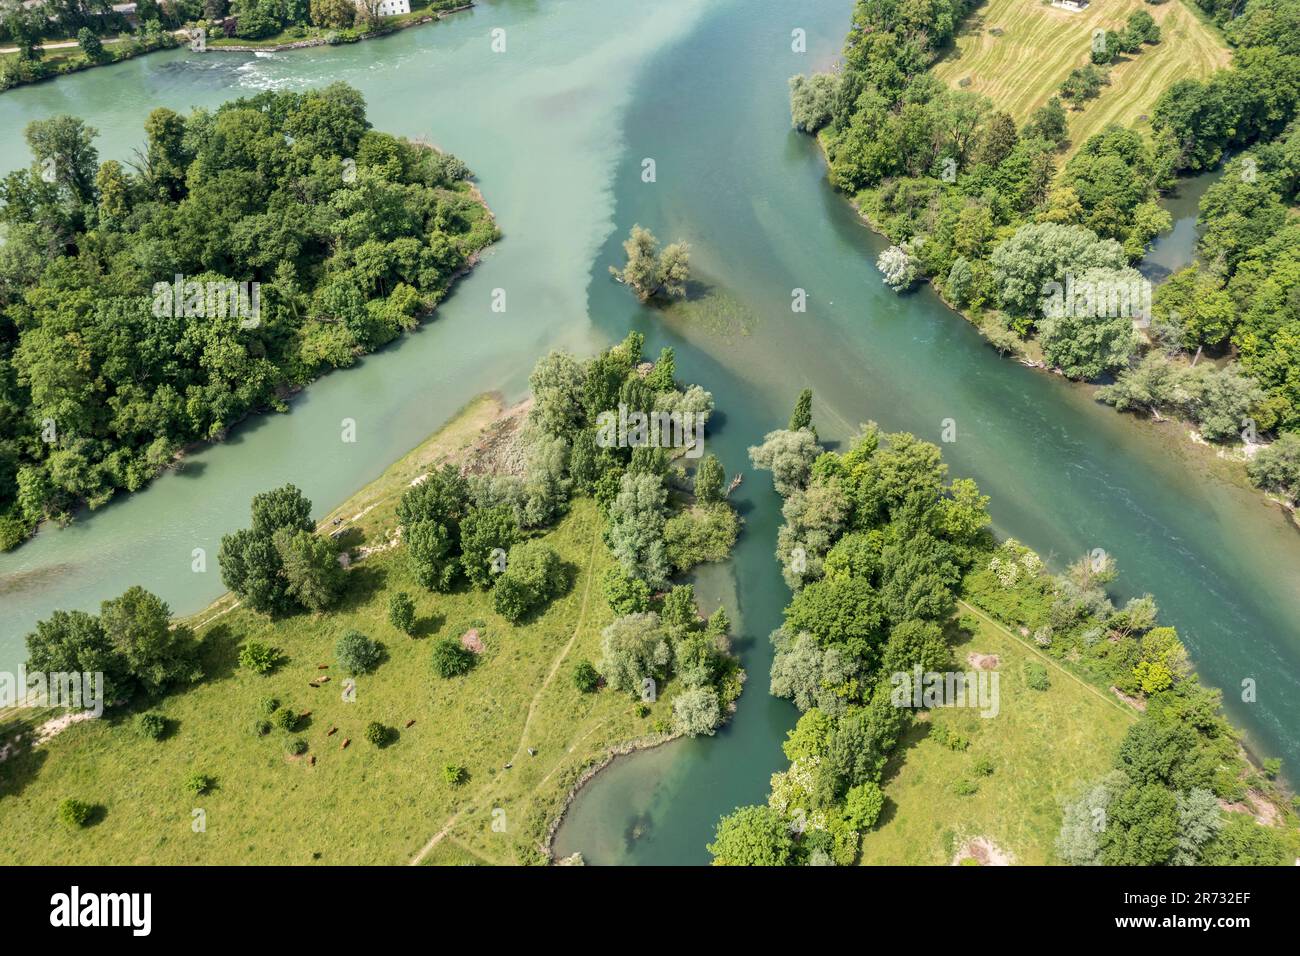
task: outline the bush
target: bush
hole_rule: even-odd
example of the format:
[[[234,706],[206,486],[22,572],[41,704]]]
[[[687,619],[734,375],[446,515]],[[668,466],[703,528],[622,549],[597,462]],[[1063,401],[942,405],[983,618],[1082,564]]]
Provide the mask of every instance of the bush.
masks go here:
[[[264,718],[260,718],[255,720],[251,726],[254,736],[261,737],[268,735],[272,731],[273,727],[272,723],[268,720]]]
[[[275,668],[279,662],[281,655],[278,649],[257,641],[249,641],[241,647],[238,657],[239,666],[254,673],[265,675]]]
[[[576,664],[573,675],[573,681],[576,688],[583,693],[591,693],[598,689],[601,675],[590,661],[584,660]]]
[[[161,740],[166,733],[167,727],[167,721],[162,715],[154,712],[147,712],[138,715],[135,722],[137,732],[143,737],[156,741]]]
[[[391,733],[389,729],[379,722],[370,722],[366,727],[363,735],[368,742],[378,747],[382,747],[389,741]]]
[[[298,721],[298,716],[290,707],[279,707],[272,713],[271,718],[274,725],[287,732],[291,732],[297,727]]]
[[[350,674],[363,674],[368,673],[377,667],[382,657],[382,650],[379,644],[355,630],[350,630],[336,643],[335,652],[339,664]]]
[[[534,540],[515,545],[509,551],[506,569],[499,577],[493,589],[493,608],[512,623],[516,623],[558,594],[565,584],[564,570],[557,551],[542,542]]]
[[[389,622],[400,631],[408,635],[413,632],[415,620],[415,613],[414,602],[406,592],[396,592],[389,598],[388,615]]]
[[[432,666],[438,677],[451,678],[466,674],[475,666],[476,655],[462,646],[456,638],[446,637],[435,642],[432,652]]]
[[[602,580],[602,585],[605,597],[609,605],[616,615],[621,616],[633,613],[643,613],[648,611],[652,595],[651,589],[645,582],[627,575],[619,565],[613,565],[605,570]]]
[[[1025,677],[1027,686],[1032,689],[1044,692],[1050,688],[1050,681],[1046,667],[1041,663],[1034,661],[1028,661],[1025,667]]]
[[[973,769],[976,774],[980,776],[990,776],[994,773],[995,767],[992,760],[987,757],[982,757],[975,761]]]
[[[965,751],[970,745],[970,740],[959,732],[947,727],[939,727],[932,732],[937,742],[954,751]]]
[[[446,764],[443,768],[443,776],[445,781],[452,786],[459,786],[468,780],[469,775],[467,770],[464,766],[456,764]]]
[[[293,756],[298,756],[304,754],[308,749],[308,742],[302,738],[290,738],[285,745],[285,749],[287,753]]]
[[[674,725],[676,729],[690,737],[713,734],[721,719],[720,705],[716,691],[711,687],[692,687],[680,693],[673,701]]]
[[[271,695],[260,699],[258,703],[258,712],[265,717],[269,717],[279,708],[280,704],[279,700]]]
[[[844,816],[845,822],[852,830],[861,831],[870,829],[877,821],[884,805],[884,794],[876,783],[867,781],[850,789],[846,794]]]
[[[199,772],[194,772],[187,776],[184,782],[184,788],[189,792],[196,796],[203,795],[209,792],[215,784],[215,780],[212,776]]]
[[[89,822],[93,809],[91,805],[74,798],[69,798],[64,800],[59,804],[57,812],[58,818],[64,825],[74,829],[86,826]]]
[[[978,785],[974,782],[966,779],[962,779],[955,782],[953,786],[953,793],[959,796],[971,796],[978,792]]]

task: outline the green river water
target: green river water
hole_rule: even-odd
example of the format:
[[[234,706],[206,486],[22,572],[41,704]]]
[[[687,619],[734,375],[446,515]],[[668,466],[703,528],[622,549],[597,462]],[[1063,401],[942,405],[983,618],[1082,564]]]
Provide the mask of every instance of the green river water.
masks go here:
[[[100,156],[129,159],[148,110],[161,104],[183,111],[269,87],[297,89],[343,79],[364,91],[375,126],[450,148],[473,167],[506,235],[417,334],[307,388],[286,415],[257,418],[148,488],[0,557],[0,667],[14,667],[31,624],[56,607],[90,607],[138,582],[163,595],[178,614],[196,611],[222,591],[214,558],[220,534],[243,524],[251,494],[290,480],[301,486],[324,514],[485,389],[520,396],[533,361],[550,346],[585,352],[638,327],[652,352],[672,343],[681,380],[706,382],[722,411],[711,423],[710,449],[748,477],[735,496],[747,522],[733,562],[702,572],[696,584],[708,607],[728,605],[751,680],[732,722],[713,739],[679,742],[616,761],[579,795],[557,837],[557,848],[596,863],[703,863],[714,822],[734,805],[763,800],[794,708],[767,695],[770,632],[788,598],[772,556],[780,506],[766,477],[749,469],[744,449],[784,422],[800,387],[816,389],[815,419],[824,438],[841,440],[868,418],[938,441],[943,418],[956,419],[958,440],[943,447],[954,474],[973,476],[989,495],[997,530],[1025,541],[1058,566],[1098,546],[1115,555],[1122,571],[1120,598],[1150,590],[1181,633],[1205,681],[1226,689],[1228,711],[1262,753],[1300,761],[1300,540],[1281,514],[1165,426],[1138,424],[1092,402],[1086,390],[997,357],[969,326],[925,290],[901,299],[886,291],[872,265],[882,245],[827,186],[815,144],[789,130],[786,78],[831,63],[847,29],[851,0],[816,0],[797,10],[779,0],[546,0],[486,1],[469,13],[375,42],[262,56],[168,52],[0,95],[0,126],[14,134],[29,120],[63,112],[84,116],[100,130]],[[703,308],[669,318],[640,308],[606,274],[633,222],[690,242]],[[29,161],[17,134],[0,141],[0,171]],[[1161,268],[1177,265],[1191,225],[1157,250]],[[1258,703],[1241,705],[1236,689],[1247,676],[1258,681]],[[357,420],[357,444],[339,442],[339,422]],[[507,51],[491,53],[489,30],[507,29]],[[807,314],[790,312],[794,288],[809,292]],[[807,30],[808,54],[790,51],[794,28]],[[190,571],[196,546],[210,555],[207,574]],[[507,313],[489,310],[495,288],[507,290]],[[656,161],[657,182],[641,182],[642,159]]]

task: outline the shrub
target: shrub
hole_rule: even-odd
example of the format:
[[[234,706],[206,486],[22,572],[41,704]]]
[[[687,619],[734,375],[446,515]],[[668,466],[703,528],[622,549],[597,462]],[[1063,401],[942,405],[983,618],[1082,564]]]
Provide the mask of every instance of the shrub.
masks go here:
[[[254,721],[252,725],[252,731],[255,736],[260,737],[265,736],[271,732],[273,727],[270,721],[264,718],[259,718]]]
[[[468,780],[469,775],[467,770],[464,766],[456,764],[446,764],[443,768],[443,776],[445,781],[452,786],[459,786]]]
[[[875,825],[883,808],[884,802],[884,794],[876,783],[867,781],[850,789],[846,794],[844,814],[845,823],[853,830],[861,831],[869,829]]]
[[[269,717],[279,708],[280,704],[279,700],[271,695],[260,699],[258,703],[258,712],[265,717]]]
[[[622,616],[633,613],[643,613],[649,610],[652,593],[648,585],[643,581],[630,577],[619,565],[612,565],[603,573],[602,586],[606,600],[616,615]]]
[[[680,693],[673,701],[674,726],[683,733],[690,737],[713,734],[721,719],[720,707],[716,691],[711,687],[692,687]]]
[[[287,753],[293,756],[298,756],[304,754],[308,749],[307,741],[302,738],[290,738],[285,745],[285,749]]]
[[[396,592],[389,598],[388,613],[389,622],[396,628],[409,636],[414,629],[415,617],[414,602],[406,592]]]
[[[493,608],[512,623],[516,623],[560,592],[565,584],[565,576],[562,562],[555,550],[542,542],[534,540],[515,545],[510,549],[505,571],[500,575],[493,589]]]
[[[432,663],[435,673],[441,678],[451,678],[467,674],[476,663],[476,655],[462,646],[456,638],[446,637],[435,642],[432,652]]]
[[[184,788],[189,792],[197,796],[206,794],[211,790],[215,783],[215,779],[211,776],[200,772],[193,772],[187,776],[184,782]]]
[[[91,805],[74,798],[67,798],[59,804],[57,812],[58,818],[64,825],[74,829],[86,826],[89,822],[93,809]]]
[[[365,674],[375,669],[379,664],[382,654],[381,646],[356,630],[349,630],[336,644],[335,653],[341,667],[351,674]]]
[[[1026,663],[1025,672],[1026,683],[1029,688],[1040,691],[1047,691],[1050,687],[1050,681],[1046,666],[1034,660]]]
[[[290,707],[279,707],[271,714],[271,720],[274,725],[287,732],[291,732],[297,727],[298,721],[298,716]]]
[[[147,712],[138,715],[135,722],[137,732],[143,737],[157,741],[162,739],[167,729],[167,721],[162,715],[154,712]]]
[[[970,740],[959,732],[947,727],[939,727],[934,732],[935,739],[944,746],[953,751],[964,751],[970,746]]]
[[[962,779],[955,782],[953,786],[953,793],[959,796],[968,796],[973,795],[978,792],[978,785],[974,782],[966,779]]]
[[[592,693],[598,688],[600,680],[600,674],[590,661],[584,660],[576,664],[573,675],[573,681],[576,688],[583,693]]]
[[[377,747],[381,747],[385,745],[390,738],[390,730],[382,724],[378,722],[370,722],[366,727],[363,734],[366,740]]]
[[[280,661],[280,653],[278,649],[257,641],[249,641],[241,647],[238,657],[240,667],[262,675],[269,673]]]

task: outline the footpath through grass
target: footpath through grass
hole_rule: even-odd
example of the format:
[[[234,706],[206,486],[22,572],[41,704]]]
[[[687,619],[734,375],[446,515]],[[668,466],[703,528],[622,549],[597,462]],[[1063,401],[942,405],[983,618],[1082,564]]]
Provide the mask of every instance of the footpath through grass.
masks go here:
[[[601,538],[604,522],[593,502],[576,500],[569,515],[546,538],[570,569],[573,586],[536,618],[514,628],[491,610],[490,595],[466,589],[444,596],[423,591],[407,572],[403,548],[379,551],[352,567],[342,606],[327,615],[304,614],[274,621],[237,606],[229,597],[200,616],[206,679],[152,706],[169,720],[169,735],[158,743],[136,735],[130,714],[75,724],[46,745],[0,763],[0,831],[12,835],[0,848],[0,864],[92,862],[103,864],[403,864],[420,857],[427,862],[539,862],[545,831],[580,772],[615,743],[650,734],[653,725],[670,714],[671,698],[664,694],[648,716],[637,717],[632,699],[606,691],[581,695],[570,680],[575,661],[599,657],[600,630],[612,617],[596,580],[611,560]],[[382,547],[399,491],[429,465],[459,457],[500,410],[495,400],[481,399],[328,518],[344,517],[344,544]],[[356,702],[345,702],[333,648],[340,635],[354,628],[386,645],[386,658],[374,673],[356,679]],[[486,649],[470,675],[450,680],[436,679],[429,664],[433,639],[460,634],[477,626]],[[237,647],[252,638],[280,647],[286,658],[274,673],[261,677],[236,667]],[[295,731],[257,736],[252,727],[267,696],[308,715]],[[387,623],[388,596],[403,589],[415,598],[418,626],[413,639]],[[97,806],[92,826],[73,832],[56,821],[57,803],[72,796]],[[371,720],[395,729],[395,741],[380,749],[362,738]],[[210,793],[195,797],[183,785],[193,771],[212,775],[217,783]],[[442,777],[446,763],[466,766],[469,780],[455,787]],[[285,745],[296,736],[308,742],[306,754],[290,757]],[[332,679],[317,689],[308,683],[326,673]]]
[[[863,836],[861,863],[948,865],[964,842],[982,836],[1022,865],[1056,862],[1054,848],[1063,803],[1076,795],[1076,789],[1110,769],[1116,747],[1137,715],[1038,654],[989,620],[980,616],[978,632],[953,647],[958,670],[973,671],[968,654],[998,656],[999,708],[996,717],[983,718],[975,708],[934,708],[902,738],[881,782],[887,799],[880,825]],[[1033,666],[1046,669],[1048,689],[1034,690],[1027,681]],[[943,742],[950,731],[970,741],[966,749],[952,749]],[[980,773],[982,761],[992,772]]]

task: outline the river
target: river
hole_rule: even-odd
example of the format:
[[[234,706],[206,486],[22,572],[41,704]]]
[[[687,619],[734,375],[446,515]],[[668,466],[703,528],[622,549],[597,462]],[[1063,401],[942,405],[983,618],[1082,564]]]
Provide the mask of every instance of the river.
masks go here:
[[[244,90],[348,81],[364,91],[376,127],[427,137],[471,163],[506,236],[420,333],[308,388],[287,415],[259,418],[138,494],[0,557],[0,667],[17,662],[23,632],[53,607],[89,607],[135,583],[145,583],[183,613],[196,610],[220,591],[214,556],[220,534],[243,523],[252,493],[291,479],[325,512],[486,388],[518,396],[534,359],[550,345],[585,351],[639,328],[653,351],[674,345],[680,379],[707,383],[721,408],[708,441],[729,469],[748,473],[736,496],[747,524],[733,561],[699,576],[705,604],[727,603],[750,680],[734,720],[713,739],[679,742],[614,762],[578,797],[556,840],[561,853],[580,849],[592,863],[700,863],[717,817],[738,805],[764,799],[770,774],[784,765],[779,743],[796,716],[791,706],[767,695],[768,635],[788,597],[772,556],[780,506],[767,477],[749,469],[744,449],[784,422],[800,387],[816,390],[814,417],[824,438],[841,440],[868,418],[938,441],[943,419],[955,418],[958,438],[943,449],[954,474],[973,476],[988,495],[997,530],[1027,542],[1058,566],[1098,546],[1115,555],[1122,572],[1120,597],[1150,591],[1182,635],[1205,681],[1228,690],[1228,712],[1263,753],[1300,761],[1300,628],[1292,613],[1300,597],[1300,540],[1281,514],[1167,426],[1137,423],[1093,402],[1088,390],[1001,359],[925,288],[901,299],[886,290],[872,264],[882,245],[828,187],[815,144],[789,130],[786,78],[831,63],[847,29],[851,0],[818,0],[795,12],[780,0],[671,0],[649,5],[603,0],[481,3],[472,13],[376,42],[269,56],[160,54],[0,96],[4,129],[59,111],[87,116],[101,131],[101,155],[128,159],[149,108],[215,104]],[[701,307],[667,316],[638,306],[606,274],[633,222],[691,243]],[[27,162],[12,138],[0,144],[0,170]],[[1258,680],[1258,703],[1241,704],[1236,690],[1247,676]],[[337,441],[342,417],[358,420],[358,444]],[[490,54],[489,30],[507,29],[507,53]],[[194,547],[208,549],[208,573],[189,570]],[[509,293],[505,316],[489,311],[494,287]],[[808,53],[791,52],[793,29],[807,31]],[[806,314],[789,308],[796,287],[809,293]],[[644,158],[655,159],[655,183],[641,181]]]

